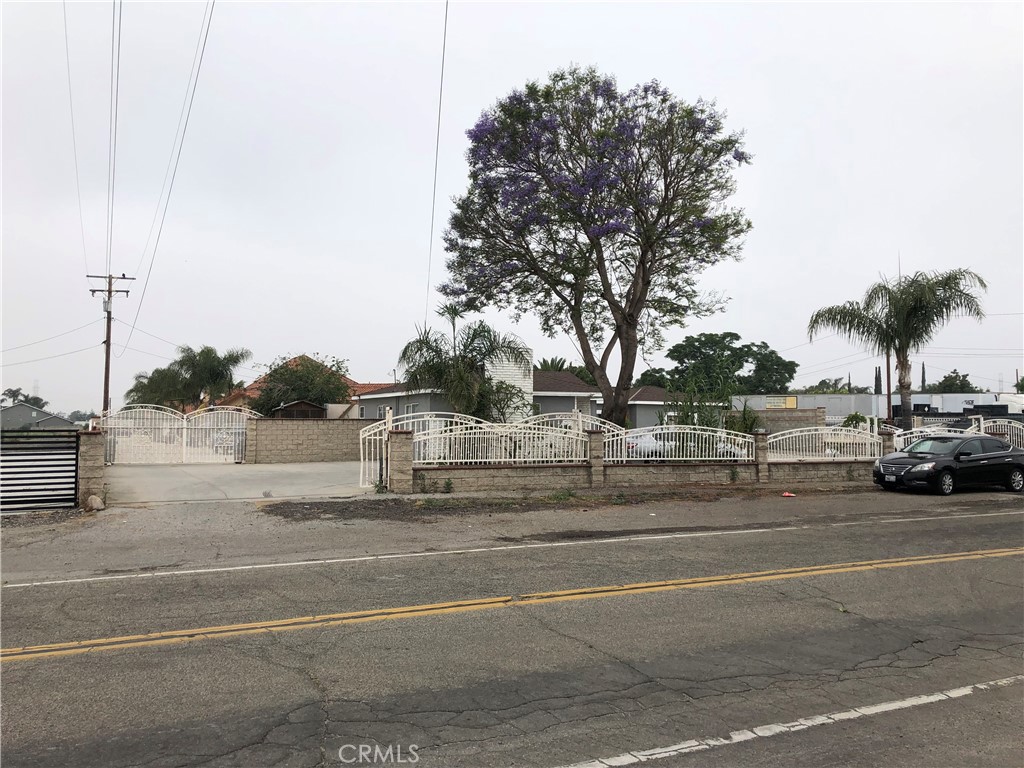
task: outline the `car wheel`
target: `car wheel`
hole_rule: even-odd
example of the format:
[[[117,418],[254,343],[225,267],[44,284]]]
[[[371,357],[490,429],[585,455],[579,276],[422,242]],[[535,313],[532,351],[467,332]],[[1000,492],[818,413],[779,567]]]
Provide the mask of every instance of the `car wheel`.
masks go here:
[[[1007,479],[1006,486],[1009,491],[1014,492],[1021,492],[1024,488],[1024,472],[1019,467],[1011,470]]]
[[[948,471],[943,471],[938,477],[935,484],[935,490],[939,495],[948,496],[953,492],[955,484],[953,474]]]

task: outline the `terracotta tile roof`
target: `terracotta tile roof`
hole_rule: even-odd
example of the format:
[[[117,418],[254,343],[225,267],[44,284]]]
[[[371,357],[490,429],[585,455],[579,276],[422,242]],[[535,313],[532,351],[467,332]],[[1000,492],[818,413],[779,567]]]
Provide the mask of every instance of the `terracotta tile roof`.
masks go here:
[[[220,400],[218,404],[225,405],[238,405],[248,401],[254,400],[259,396],[268,374],[264,374],[244,388],[235,390]],[[350,398],[393,385],[387,383],[360,383],[342,374],[340,377],[349,388]],[[287,360],[283,365],[291,367],[295,367],[304,361],[317,362],[307,355],[303,354]]]
[[[373,392],[377,392],[395,386],[393,383],[359,383],[354,381],[349,385],[352,396],[356,397]]]
[[[533,385],[534,393],[557,392],[570,392],[584,394],[593,394],[598,393],[599,389],[585,382],[569,371],[555,371],[533,370]]]
[[[397,394],[403,394],[406,390],[406,386],[401,383],[396,384],[392,383],[387,384],[371,385],[372,389],[361,391],[357,396]]]

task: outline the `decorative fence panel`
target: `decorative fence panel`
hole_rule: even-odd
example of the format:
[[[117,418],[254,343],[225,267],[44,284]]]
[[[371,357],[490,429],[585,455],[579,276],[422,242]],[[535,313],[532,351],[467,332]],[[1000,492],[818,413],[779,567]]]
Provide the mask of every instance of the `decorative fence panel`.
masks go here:
[[[97,425],[105,432],[105,461],[109,464],[227,463],[242,463],[245,455],[246,425],[249,420],[261,417],[258,413],[244,408],[226,407],[213,407],[186,414],[161,406],[128,406],[99,420]]]
[[[438,430],[457,425],[486,424],[482,420],[461,414],[429,412],[403,415],[391,418],[390,425],[386,419],[360,429],[360,487],[384,486],[387,482],[387,447],[389,430],[412,431],[415,435],[425,431]],[[420,450],[427,450],[421,446]]]
[[[604,431],[606,435],[624,433],[624,428],[604,419],[577,411],[571,412],[556,412],[532,416],[515,423],[522,424],[529,424],[566,429],[582,432],[589,431]]]
[[[664,425],[623,431],[605,435],[605,462],[616,464],[653,461],[682,462],[686,461],[701,462],[734,461],[754,462],[754,439],[751,435],[727,430],[685,425]]]
[[[819,460],[873,459],[881,456],[882,446],[881,437],[859,429],[836,427],[817,427],[791,430],[770,435],[767,439],[768,462]]]
[[[585,433],[574,430],[519,422],[504,424],[466,424],[426,430],[413,435],[413,465],[509,465],[585,463],[588,459],[588,438]]]
[[[967,429],[939,426],[926,426],[904,431],[897,432],[894,436],[894,442],[895,450],[900,451],[904,450],[913,443],[925,437],[936,434],[969,434],[977,432],[977,425]]]
[[[1005,440],[1015,447],[1024,449],[1024,424],[1018,421],[1007,419],[985,419],[981,426],[980,430],[986,434],[995,437]]]

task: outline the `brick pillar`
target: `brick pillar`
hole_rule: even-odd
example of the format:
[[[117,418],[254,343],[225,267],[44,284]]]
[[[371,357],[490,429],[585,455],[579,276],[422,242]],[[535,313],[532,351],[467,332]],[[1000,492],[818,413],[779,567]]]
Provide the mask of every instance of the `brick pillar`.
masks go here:
[[[881,434],[882,442],[882,456],[895,452],[895,445],[894,436],[891,434]]]
[[[87,507],[89,497],[95,495],[105,502],[104,468],[105,448],[104,434],[99,430],[92,430],[79,432],[78,463],[78,502],[83,508]]]
[[[413,432],[404,430],[393,430],[389,432],[388,449],[388,486],[390,491],[394,493],[413,493]]]
[[[599,430],[587,430],[589,460],[588,458],[590,482],[590,487],[602,487],[604,484],[604,432]]]
[[[767,441],[768,435],[766,430],[760,429],[754,431],[755,449],[755,458],[757,470],[757,482],[766,484],[769,480],[769,473]]]
[[[823,407],[816,407],[816,426],[821,427],[827,427],[827,409]]]

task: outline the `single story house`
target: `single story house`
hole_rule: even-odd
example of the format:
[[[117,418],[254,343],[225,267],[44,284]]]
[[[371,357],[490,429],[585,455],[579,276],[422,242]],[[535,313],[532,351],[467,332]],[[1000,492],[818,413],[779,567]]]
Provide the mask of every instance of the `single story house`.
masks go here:
[[[533,412],[537,414],[570,411],[577,409],[585,413],[593,413],[593,403],[599,392],[597,388],[584,382],[572,373],[564,371],[543,371],[533,370],[532,375],[532,393],[526,392],[527,396],[532,396]],[[407,391],[404,384],[393,384],[357,395],[358,418],[383,419],[387,407],[391,407],[394,416],[416,413],[440,412],[445,413],[453,411],[450,403],[437,391],[428,389]]]
[[[358,413],[358,409],[355,404],[355,400],[360,394],[391,386],[386,383],[360,383],[344,375],[339,375],[340,379],[347,385],[350,397],[349,402],[332,404],[319,404],[324,410],[324,415],[317,418],[337,419],[342,418],[362,418]],[[266,381],[267,375],[258,378],[246,387],[237,389],[233,391],[216,403],[220,406],[226,406],[247,407],[249,403],[258,397]],[[288,366],[295,366],[305,361],[314,361],[308,355],[300,355],[286,361],[283,365]],[[285,406],[294,404],[281,404]]]
[[[22,402],[11,405],[0,410],[0,430],[78,430],[79,426],[71,421],[31,405]]]

